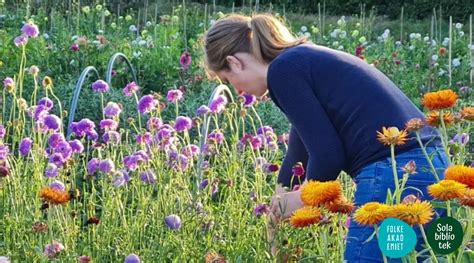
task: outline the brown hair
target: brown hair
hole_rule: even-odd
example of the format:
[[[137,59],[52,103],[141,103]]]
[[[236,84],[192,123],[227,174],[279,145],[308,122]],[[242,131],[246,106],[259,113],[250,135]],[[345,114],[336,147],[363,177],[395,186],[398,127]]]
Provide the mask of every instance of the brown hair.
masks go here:
[[[231,14],[217,21],[206,33],[204,37],[205,59],[206,69],[215,72],[229,68],[225,57],[239,52],[246,52],[251,54],[260,62],[269,64],[274,59],[285,49],[303,43],[307,41],[307,37],[295,38],[290,32],[287,27],[276,18],[269,14],[259,14],[251,17],[235,14]]]

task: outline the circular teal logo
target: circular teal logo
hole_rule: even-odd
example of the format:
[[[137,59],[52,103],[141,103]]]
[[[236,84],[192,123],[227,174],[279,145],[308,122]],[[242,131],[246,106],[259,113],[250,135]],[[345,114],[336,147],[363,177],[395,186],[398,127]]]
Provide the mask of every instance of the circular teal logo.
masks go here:
[[[394,218],[389,218],[384,220],[380,226],[379,230],[378,239],[378,243],[381,250],[384,255],[391,258],[399,258],[404,256],[412,252],[416,244],[417,240],[416,234],[412,227],[406,223],[398,219]]]
[[[463,229],[461,223],[453,217],[443,217],[433,221],[428,228],[427,235],[428,242],[431,247],[436,253],[443,254],[448,254],[453,252],[461,246],[463,238]]]

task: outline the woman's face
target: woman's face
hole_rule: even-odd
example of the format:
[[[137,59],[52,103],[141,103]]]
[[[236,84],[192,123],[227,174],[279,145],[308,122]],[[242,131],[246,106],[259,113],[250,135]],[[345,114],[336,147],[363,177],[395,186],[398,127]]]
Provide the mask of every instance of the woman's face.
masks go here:
[[[268,66],[259,62],[251,55],[247,53],[237,53],[232,56],[227,56],[226,60],[228,61],[229,69],[216,72],[216,75],[225,83],[230,83],[236,90],[239,94],[243,92],[259,97],[265,94],[267,90],[266,78]]]

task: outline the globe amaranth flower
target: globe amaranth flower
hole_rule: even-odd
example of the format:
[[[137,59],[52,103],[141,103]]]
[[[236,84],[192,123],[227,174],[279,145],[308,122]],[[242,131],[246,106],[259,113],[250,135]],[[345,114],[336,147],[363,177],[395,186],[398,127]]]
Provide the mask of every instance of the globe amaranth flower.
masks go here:
[[[62,125],[61,119],[57,116],[53,114],[48,114],[50,115],[46,115],[43,120],[43,123],[47,129],[55,131],[58,131],[61,127],[61,123]]]
[[[93,175],[99,168],[100,160],[97,158],[93,158],[88,162],[87,166],[87,170],[89,175]]]
[[[204,115],[210,112],[211,112],[211,110],[208,106],[204,105],[201,105],[196,111],[196,115],[199,116]]]
[[[50,187],[57,190],[61,191],[65,191],[66,190],[65,186],[61,181],[57,180],[53,181],[49,186]]]
[[[115,131],[108,131],[104,133],[102,137],[103,141],[107,144],[116,144],[120,142],[121,140],[121,135],[119,132]]]
[[[39,34],[39,30],[38,26],[31,22],[29,22],[24,24],[21,30],[22,33],[27,36],[32,38],[36,38]]]
[[[118,122],[112,119],[104,119],[100,121],[100,128],[106,130],[116,130],[118,127]]]
[[[108,102],[106,106],[103,110],[104,115],[110,118],[118,117],[120,114],[122,110],[122,109],[119,104],[118,104],[114,102]]]
[[[253,105],[256,101],[256,97],[254,95],[246,93],[244,93],[239,96],[243,99],[243,106],[245,107],[249,107],[253,106]]]
[[[59,145],[60,142],[62,142],[66,141],[64,135],[61,133],[52,133],[48,138],[48,145],[49,147],[54,149],[55,148]]]
[[[132,96],[139,90],[139,86],[133,81],[129,83],[123,88],[123,94],[124,92],[125,96],[130,97]]]
[[[79,44],[75,43],[73,43],[72,45],[71,43],[70,49],[71,51],[76,52],[80,51],[80,47]]]
[[[181,90],[177,89],[172,89],[174,90],[169,90],[167,93],[167,101],[173,103],[177,103],[177,102],[182,100],[183,98],[183,92]]]
[[[148,113],[155,109],[158,104],[158,103],[154,98],[152,95],[144,95],[139,101],[137,107],[138,107],[138,111],[143,114],[144,113]]]
[[[31,138],[27,137],[22,139],[19,145],[19,151],[22,156],[26,157],[29,153],[31,150],[32,144],[33,142]]]
[[[182,132],[188,130],[192,128],[192,122],[191,118],[184,116],[178,116],[176,119],[174,127],[177,132]]]
[[[165,223],[169,229],[174,230],[178,230],[181,228],[182,224],[180,217],[177,215],[172,214],[165,217]]]
[[[48,163],[45,169],[44,175],[47,177],[57,177],[59,174],[58,168],[56,164],[52,163]]]
[[[92,90],[95,92],[99,92],[103,93],[108,92],[110,88],[109,87],[108,83],[102,80],[98,80],[93,83],[92,84]]]
[[[98,166],[98,169],[102,172],[107,174],[110,173],[115,170],[115,166],[112,160],[108,159],[103,159],[105,160],[101,160]]]
[[[151,117],[147,122],[146,126],[149,131],[152,131],[158,129],[163,125],[163,121],[158,117]]]
[[[145,183],[152,184],[154,184],[156,181],[156,177],[154,173],[150,170],[148,170],[140,173],[140,180]]]
[[[84,151],[84,147],[81,141],[75,139],[68,142],[70,146],[73,153],[82,153]]]
[[[266,214],[270,212],[270,207],[266,204],[261,204],[257,205],[254,209],[254,215],[256,216],[260,216],[264,214]]]
[[[56,153],[60,153],[65,160],[69,159],[72,155],[73,151],[72,152],[72,148],[69,143],[65,141],[62,141],[58,143],[58,144],[54,149],[54,150]]]
[[[55,152],[48,156],[50,157],[48,158],[49,162],[54,164],[58,167],[63,167],[64,164],[66,160],[61,153],[60,153]]]
[[[38,101],[37,105],[40,105],[44,106],[44,110],[45,109],[48,111],[52,109],[54,105],[53,101],[50,99],[46,97],[43,98],[42,98]]]
[[[125,258],[124,263],[139,263],[141,262],[139,257],[135,254],[131,254],[129,255]]]

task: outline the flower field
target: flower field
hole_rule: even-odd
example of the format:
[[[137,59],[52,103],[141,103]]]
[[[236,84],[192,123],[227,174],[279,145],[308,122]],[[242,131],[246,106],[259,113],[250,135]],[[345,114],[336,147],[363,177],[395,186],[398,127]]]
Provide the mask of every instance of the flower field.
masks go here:
[[[474,47],[472,33],[473,21],[457,21],[447,17],[443,27],[433,21],[430,32],[408,32],[402,40],[388,29],[378,32],[371,16],[338,17],[322,26],[320,17],[309,24],[288,19],[295,33],[308,35],[313,42],[351,53],[388,75],[426,115],[426,119],[412,119],[403,127],[391,127],[390,123],[369,135],[392,149],[391,163],[397,184],[384,203],[368,203],[360,207],[354,206],[353,197],[355,186],[349,175],[342,172],[338,181],[307,183],[299,188],[304,206],[290,218],[273,226],[267,217],[281,163],[288,145],[288,122],[267,97],[258,99],[248,94],[236,94],[224,85],[206,78],[202,65],[201,39],[205,30],[225,14],[200,5],[180,5],[161,10],[128,10],[124,13],[115,12],[105,4],[92,6],[75,5],[67,10],[52,12],[45,6],[37,6],[32,15],[29,7],[15,8],[0,5],[0,76],[3,82],[0,108],[0,262],[296,262],[342,262],[350,221],[374,227],[375,239],[378,232],[377,224],[386,218],[395,217],[420,230],[438,216],[435,209],[442,209],[461,222],[464,232],[461,247],[449,255],[438,255],[427,245],[403,258],[404,262],[415,262],[417,258],[427,257],[432,262],[474,262],[472,212],[474,205],[474,146],[470,139],[474,127]],[[435,127],[442,136],[442,146],[449,155],[449,168],[441,174],[432,166],[427,168],[438,182],[427,188],[430,196],[406,195],[406,180],[421,170],[414,162],[395,163],[394,147],[405,143],[409,134],[419,135],[419,130],[426,125]],[[305,171],[300,162],[293,169],[294,182],[302,181]],[[107,62],[117,51],[125,55],[114,67],[106,68]],[[74,92],[81,88],[76,111],[71,111]],[[81,72],[89,65],[95,68],[81,79]],[[279,231],[269,239],[268,227],[274,227]],[[210,96],[216,87],[224,92]],[[110,68],[110,79],[104,74]]]

